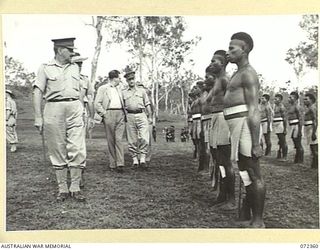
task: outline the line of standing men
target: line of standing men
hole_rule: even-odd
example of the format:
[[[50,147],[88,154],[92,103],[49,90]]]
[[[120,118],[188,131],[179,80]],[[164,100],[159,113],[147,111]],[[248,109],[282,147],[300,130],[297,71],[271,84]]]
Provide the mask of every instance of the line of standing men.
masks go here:
[[[253,41],[249,33],[239,32],[232,35],[228,51],[217,50],[214,54],[210,64],[206,69],[206,78],[204,82],[197,82],[197,86],[193,89],[189,95],[192,100],[190,107],[189,118],[195,150],[194,156],[199,155],[199,171],[209,168],[209,155],[211,155],[214,162],[213,177],[215,189],[219,184],[219,193],[212,205],[224,210],[232,210],[236,208],[235,199],[235,176],[232,162],[237,162],[241,178],[246,190],[246,195],[243,200],[240,214],[241,226],[260,228],[265,227],[263,220],[263,213],[266,189],[260,172],[259,159],[262,154],[260,143],[260,113],[258,108],[259,90],[260,86],[256,72],[250,64],[248,57],[250,52],[253,48]],[[225,69],[228,62],[236,64],[238,68],[230,80],[226,74]]]
[[[86,132],[85,105],[89,105],[89,111],[88,128],[92,127],[94,123],[94,115],[92,103],[93,94],[89,86],[88,79],[81,74],[81,66],[85,59],[74,53],[74,38],[65,38],[63,39],[53,39],[55,56],[53,60],[40,66],[36,80],[33,85],[33,103],[35,115],[35,120],[34,124],[42,136],[46,138],[50,161],[55,171],[59,191],[57,197],[57,201],[63,201],[70,196],[79,201],[85,201],[85,197],[80,188],[84,170],[86,166],[86,147],[85,136]],[[119,72],[115,70],[109,73],[110,84],[99,88],[94,105],[97,111],[103,118],[107,136],[110,155],[110,168],[118,172],[122,172],[124,164],[123,159],[123,148],[121,141],[124,128],[124,122],[127,118],[127,132],[130,152],[132,156],[134,166],[138,166],[140,160],[141,167],[146,167],[146,157],[148,149],[149,135],[149,125],[151,121],[151,114],[150,102],[144,89],[137,86],[134,81],[135,71],[125,73],[129,88],[121,92],[117,88],[119,81]],[[70,185],[68,185],[68,170],[70,174]]]
[[[288,100],[289,104],[288,108],[285,107],[283,103],[283,95],[279,93],[276,94],[274,100],[274,108],[272,108],[269,102],[270,98],[270,94],[262,94],[261,103],[260,107],[262,132],[265,139],[266,148],[265,155],[271,155],[271,131],[273,130],[277,136],[279,148],[277,152],[277,159],[287,160],[288,148],[286,137],[288,131],[293,143],[294,147],[296,151],[293,163],[304,163],[304,150],[302,144],[302,139],[304,135],[310,148],[312,158],[311,163],[311,168],[318,168],[318,163],[317,120],[317,116],[316,97],[311,93],[306,93],[304,96],[304,109],[299,103],[299,96],[298,92],[294,91],[290,93]]]

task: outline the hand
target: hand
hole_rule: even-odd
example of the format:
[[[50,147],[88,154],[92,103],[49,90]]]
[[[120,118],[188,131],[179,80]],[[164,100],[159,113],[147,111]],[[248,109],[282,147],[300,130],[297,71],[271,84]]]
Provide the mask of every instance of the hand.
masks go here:
[[[285,131],[284,129],[283,134],[286,135],[287,133],[286,129]]]
[[[153,123],[152,118],[148,118],[148,121],[150,125]]]
[[[35,118],[34,126],[37,128],[41,135],[43,131],[43,118],[41,117],[37,117],[39,118]]]
[[[255,145],[257,146],[252,146],[252,151],[251,149],[252,157],[257,159],[261,157],[263,154],[263,153],[262,149],[260,145]]]
[[[313,131],[311,139],[313,140],[313,141],[317,139],[316,133],[314,132]]]

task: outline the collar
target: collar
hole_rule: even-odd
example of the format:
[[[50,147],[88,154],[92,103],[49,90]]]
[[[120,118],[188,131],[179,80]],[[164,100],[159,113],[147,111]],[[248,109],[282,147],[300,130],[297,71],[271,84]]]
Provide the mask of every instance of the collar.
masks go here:
[[[70,65],[73,65],[70,63],[68,63],[64,65],[61,65],[55,58],[51,60],[48,64],[49,65],[55,65],[61,68],[64,68]]]

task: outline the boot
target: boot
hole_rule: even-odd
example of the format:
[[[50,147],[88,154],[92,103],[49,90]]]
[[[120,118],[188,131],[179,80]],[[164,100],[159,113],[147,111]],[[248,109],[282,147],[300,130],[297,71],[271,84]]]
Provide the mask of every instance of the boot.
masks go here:
[[[58,193],[57,200],[58,202],[63,201],[66,199],[69,193],[68,189],[67,180],[67,172],[68,172],[67,168],[62,168],[64,169],[57,169],[55,170],[57,182],[59,190],[59,195]]]
[[[70,168],[71,184],[69,189],[70,191],[71,197],[72,197],[78,201],[85,201],[85,197],[84,196],[81,192],[80,189],[80,185],[81,175],[82,169],[76,167],[77,168],[73,167]]]

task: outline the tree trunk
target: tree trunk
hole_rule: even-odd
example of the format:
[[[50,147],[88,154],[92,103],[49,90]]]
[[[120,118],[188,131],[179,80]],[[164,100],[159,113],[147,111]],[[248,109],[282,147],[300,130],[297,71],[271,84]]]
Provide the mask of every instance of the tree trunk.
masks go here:
[[[91,82],[93,85],[94,86],[95,84],[96,74],[98,62],[101,50],[101,45],[103,38],[101,31],[103,24],[103,17],[101,16],[97,16],[97,22],[95,26],[94,26],[96,30],[97,36],[97,38],[95,50],[91,65]]]
[[[181,88],[181,102],[183,115],[186,114],[185,98],[185,95],[183,86],[181,86],[180,90]]]
[[[167,113],[168,109],[168,87],[166,84],[165,89],[165,110]]]
[[[142,69],[143,57],[142,40],[142,32],[143,28],[141,18],[142,17],[138,16],[138,33],[139,49],[139,67],[140,79],[140,83],[143,84],[142,75]]]

